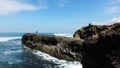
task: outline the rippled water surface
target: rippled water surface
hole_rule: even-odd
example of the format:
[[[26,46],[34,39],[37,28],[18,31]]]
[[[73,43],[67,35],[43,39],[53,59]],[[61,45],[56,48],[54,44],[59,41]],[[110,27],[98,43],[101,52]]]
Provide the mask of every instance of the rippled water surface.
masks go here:
[[[34,51],[26,47],[23,47],[21,44],[21,38],[23,34],[21,33],[1,33],[0,36],[0,68],[82,68],[81,64],[80,63],[75,61],[71,62],[63,60],[60,60],[49,55],[39,51],[35,50]]]

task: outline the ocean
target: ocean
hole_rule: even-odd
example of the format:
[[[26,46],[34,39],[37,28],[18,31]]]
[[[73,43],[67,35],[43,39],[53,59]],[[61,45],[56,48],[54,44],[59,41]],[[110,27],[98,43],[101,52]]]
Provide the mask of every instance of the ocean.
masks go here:
[[[35,50],[31,50],[31,49],[26,47],[21,44],[21,40],[22,36],[24,33],[0,33],[0,68],[82,68],[82,67],[81,63],[76,61],[72,61],[60,60],[47,54],[40,51]],[[68,34],[50,33],[50,34],[58,35],[59,36],[63,36],[72,37],[72,35]],[[45,33],[48,34],[49,34],[49,33]]]

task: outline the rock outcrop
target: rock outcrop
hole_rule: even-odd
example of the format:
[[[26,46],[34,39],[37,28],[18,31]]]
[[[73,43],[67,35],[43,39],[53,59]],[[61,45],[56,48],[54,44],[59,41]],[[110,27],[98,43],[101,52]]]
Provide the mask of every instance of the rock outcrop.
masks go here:
[[[76,31],[73,38],[59,37],[57,37],[53,35],[47,35],[29,34],[25,34],[22,39],[22,44],[26,45],[26,46],[31,48],[32,49],[36,49],[42,51],[60,59],[70,60],[74,60],[79,61],[83,64],[83,68],[120,68],[120,23],[115,23],[117,24],[109,25],[102,25],[104,26],[96,25],[90,25],[82,28]]]
[[[80,39],[84,40],[83,44],[80,49],[82,53],[81,63],[83,64],[83,68],[120,68],[120,41],[119,43],[120,39],[120,23],[117,23],[112,25],[106,26],[92,25],[85,27],[83,27],[83,28],[76,31],[74,35],[74,39],[75,38],[77,34],[78,35],[80,36],[79,41]]]
[[[79,53],[77,53],[71,50],[72,47],[73,49],[73,46],[77,48],[80,48],[75,46],[77,45],[75,44],[79,45],[79,43],[82,44],[79,42],[74,41],[72,38],[63,37],[59,37],[52,35],[46,35],[34,34],[29,33],[25,34],[22,38],[22,44],[23,44],[32,49],[40,50],[41,51],[49,54],[60,59],[69,60],[79,60],[80,62]]]

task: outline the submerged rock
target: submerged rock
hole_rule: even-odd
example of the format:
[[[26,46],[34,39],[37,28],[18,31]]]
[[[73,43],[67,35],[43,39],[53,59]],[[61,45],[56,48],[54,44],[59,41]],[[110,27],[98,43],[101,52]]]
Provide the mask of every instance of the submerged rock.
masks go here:
[[[53,35],[49,35],[31,34],[29,33],[24,35],[22,38],[22,44],[33,49],[39,50],[49,54],[60,59],[70,60],[74,60],[79,61],[83,64],[83,68],[120,68],[120,23],[115,23],[117,24],[109,25],[102,25],[104,26],[96,25],[90,25],[82,28],[76,31],[73,38],[62,37],[58,37]]]

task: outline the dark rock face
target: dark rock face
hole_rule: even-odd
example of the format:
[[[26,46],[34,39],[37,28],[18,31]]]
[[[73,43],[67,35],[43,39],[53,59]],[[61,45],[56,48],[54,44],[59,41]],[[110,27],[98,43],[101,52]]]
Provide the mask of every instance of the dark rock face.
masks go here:
[[[32,34],[28,33],[29,34],[25,34],[22,38],[22,44],[26,45],[26,46],[31,48],[32,49],[36,49],[42,51],[51,55],[60,59],[71,60],[80,60],[79,55],[79,53],[76,53],[77,51],[72,51],[70,48],[74,49],[75,48],[77,48],[77,50],[78,50],[79,44],[78,43],[80,42],[73,42],[75,41],[71,39],[73,38],[61,37],[57,37],[53,35],[42,35],[38,34],[40,35],[36,34]],[[74,44],[74,48],[73,47],[72,44]]]
[[[77,38],[79,40],[80,39],[84,40],[90,38],[90,37],[94,38],[98,38],[98,34],[101,33],[105,33],[111,29],[111,26],[107,26],[103,25],[105,26],[95,25],[91,25],[84,27],[78,30],[74,33],[74,38]]]
[[[26,46],[31,48],[32,49],[36,49],[42,51],[60,59],[70,60],[74,60],[79,61],[83,64],[83,68],[120,68],[120,23],[118,23],[111,25],[107,26],[107,25],[102,26],[96,25],[90,25],[82,28],[76,31],[74,35],[73,40],[72,38],[60,37],[45,35],[29,34],[25,34],[22,39],[22,44],[26,45]]]
[[[81,63],[83,64],[83,68],[120,68],[120,41],[119,43],[120,39],[120,23],[116,23],[116,24],[108,26],[89,26],[83,28],[85,28],[87,29],[84,29],[83,36],[81,35],[82,39],[84,40],[83,44],[80,49],[83,50],[80,52],[84,52],[82,54]],[[84,35],[86,36],[84,33],[86,33],[89,29],[93,29],[94,27],[95,29],[91,31],[94,32],[90,34],[88,33],[87,35],[89,37],[84,37]],[[77,34],[81,34],[80,30],[79,29],[77,33],[76,31]],[[100,31],[97,32],[98,28],[96,30],[96,27],[100,27],[99,28]],[[93,37],[96,36],[98,37]]]

